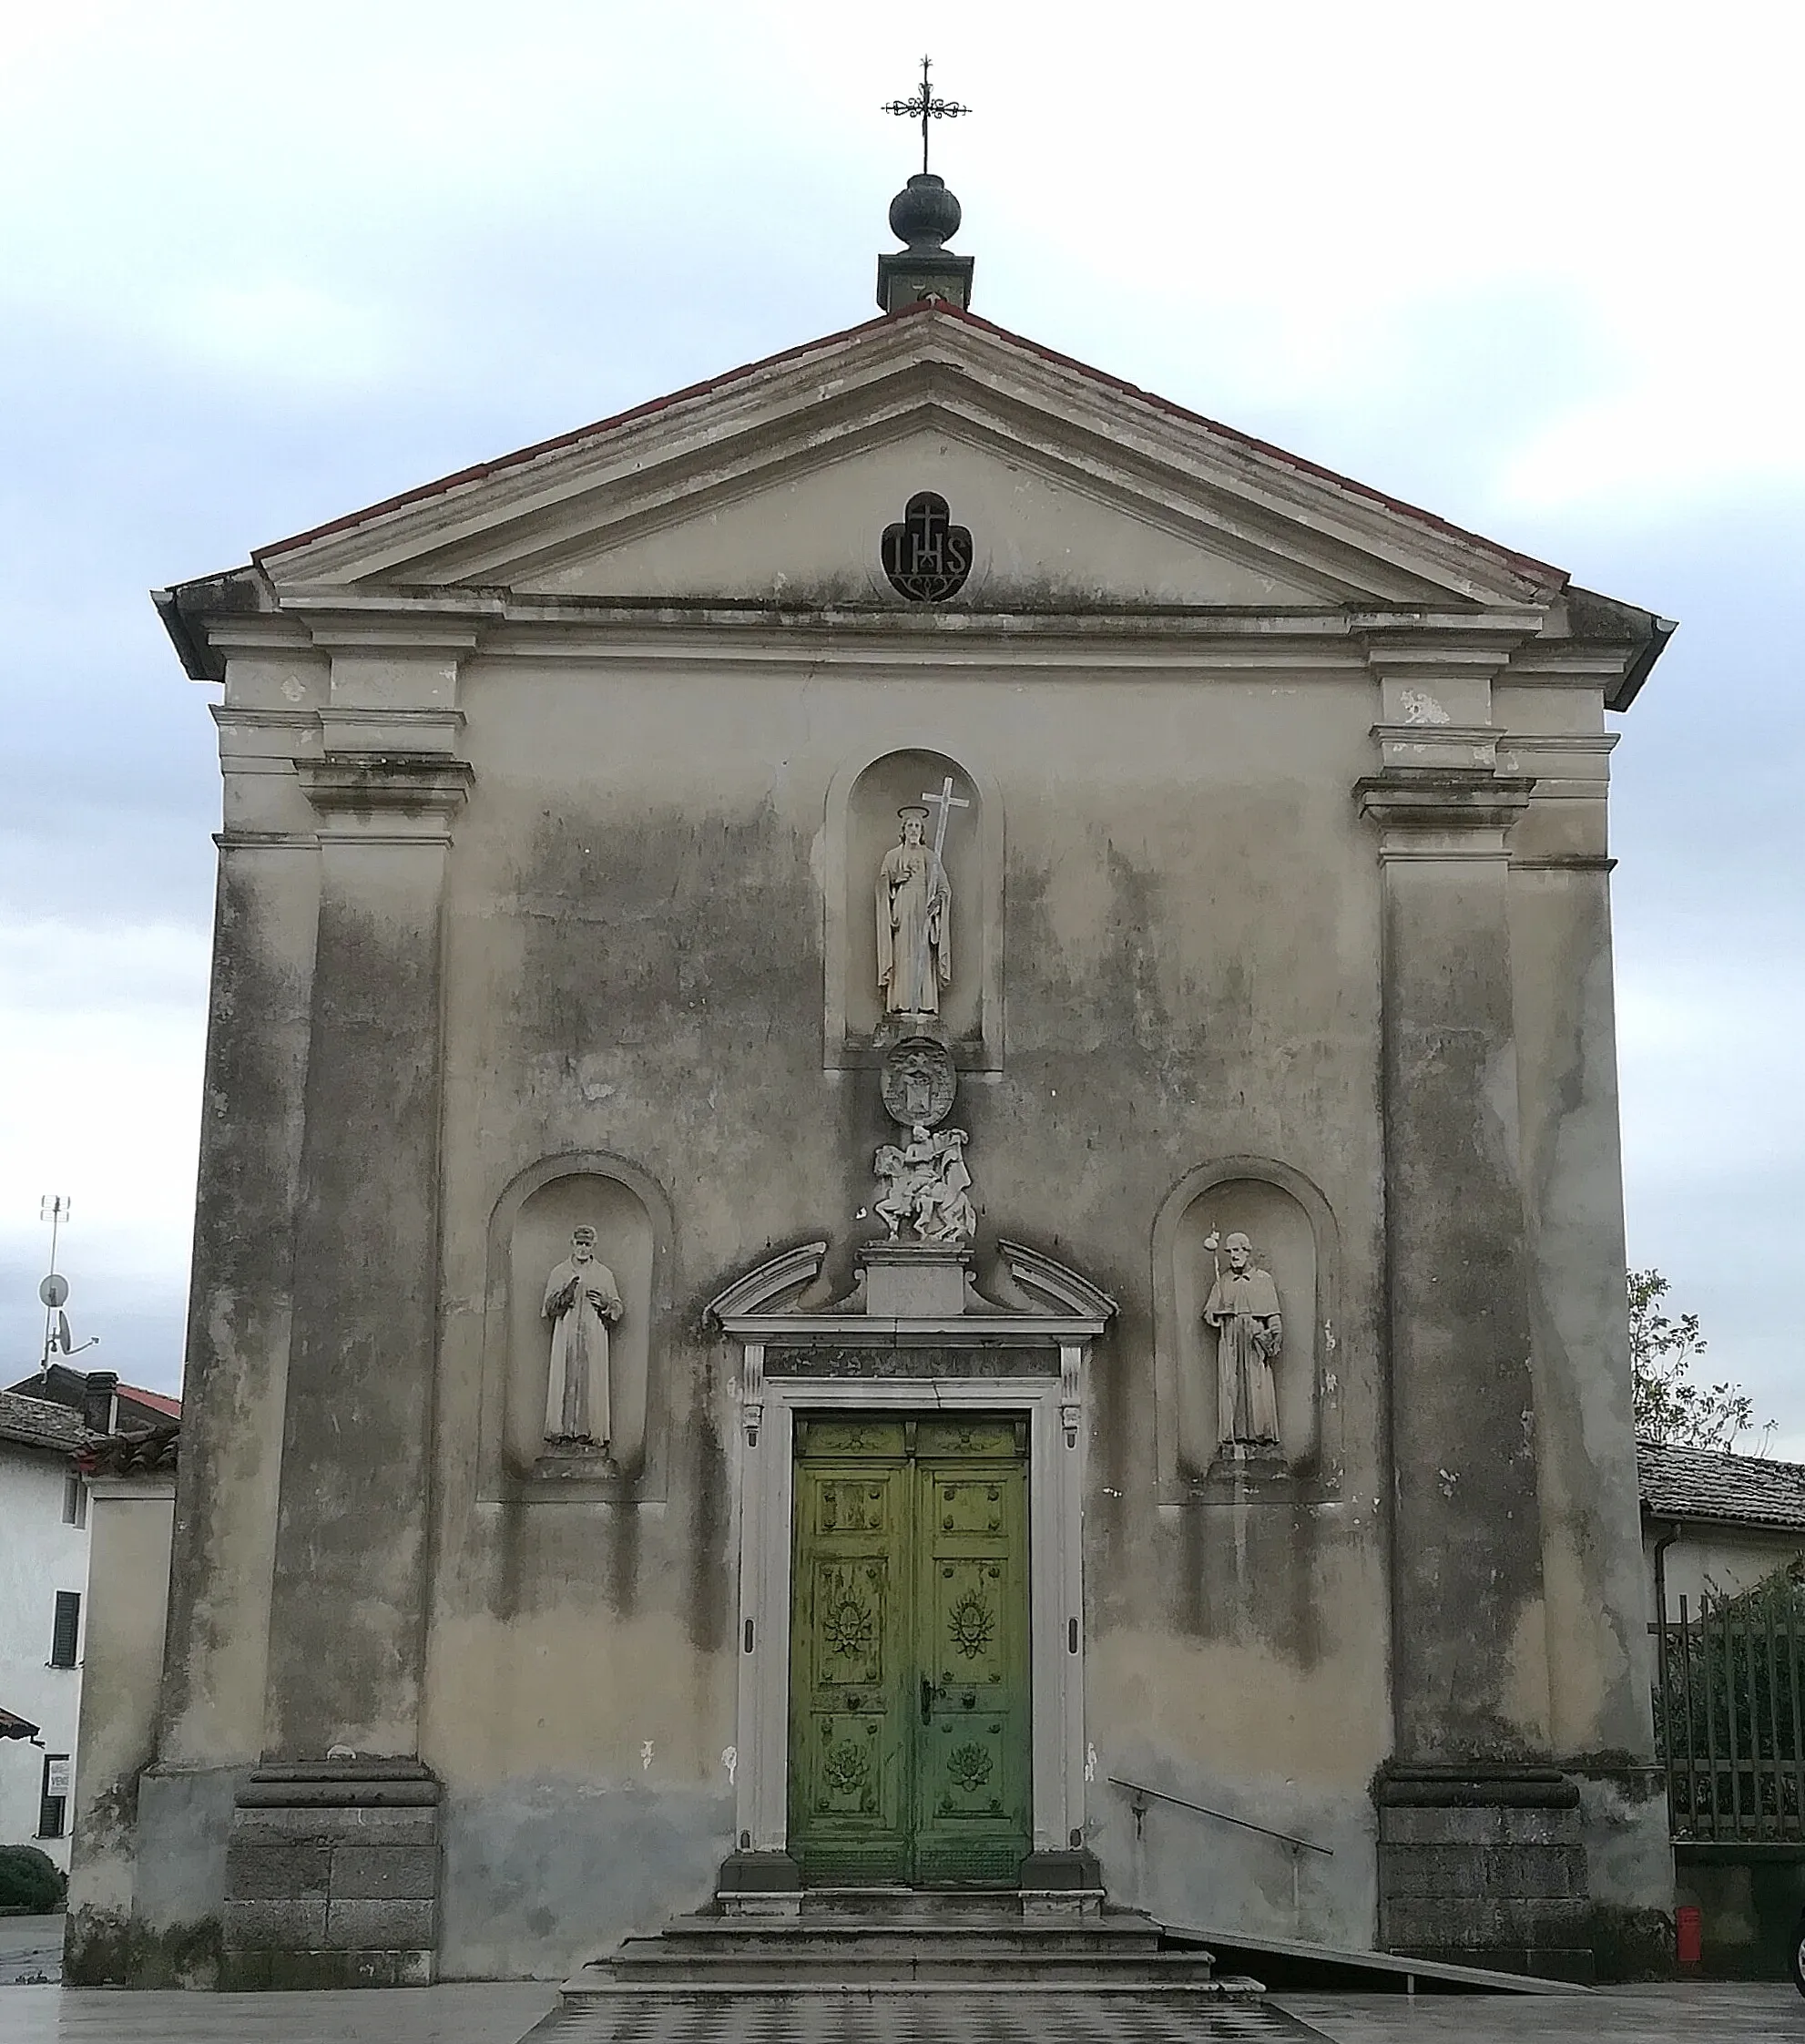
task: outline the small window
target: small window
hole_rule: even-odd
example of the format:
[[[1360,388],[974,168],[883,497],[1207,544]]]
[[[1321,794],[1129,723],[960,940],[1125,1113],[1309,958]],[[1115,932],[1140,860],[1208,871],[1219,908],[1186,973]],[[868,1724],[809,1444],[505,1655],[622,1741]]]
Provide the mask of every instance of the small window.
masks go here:
[[[77,1663],[81,1599],[79,1593],[60,1590],[56,1593],[56,1604],[49,1666],[72,1670]]]
[[[51,1839],[65,1835],[71,1783],[71,1763],[69,1754],[46,1754],[44,1762],[37,1836]]]
[[[85,1528],[87,1521],[87,1489],[83,1477],[77,1473],[71,1470],[66,1477],[63,1514],[64,1523],[78,1528]]]

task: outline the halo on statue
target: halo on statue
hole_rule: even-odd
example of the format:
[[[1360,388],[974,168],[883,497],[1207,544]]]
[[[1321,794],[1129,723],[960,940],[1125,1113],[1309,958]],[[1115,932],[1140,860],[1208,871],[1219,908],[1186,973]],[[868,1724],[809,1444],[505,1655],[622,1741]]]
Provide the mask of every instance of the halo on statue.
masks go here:
[[[911,1032],[888,1047],[880,1068],[880,1089],[883,1106],[892,1119],[904,1129],[938,1127],[951,1110],[956,1092],[956,1071],[947,1048],[934,1037]]]

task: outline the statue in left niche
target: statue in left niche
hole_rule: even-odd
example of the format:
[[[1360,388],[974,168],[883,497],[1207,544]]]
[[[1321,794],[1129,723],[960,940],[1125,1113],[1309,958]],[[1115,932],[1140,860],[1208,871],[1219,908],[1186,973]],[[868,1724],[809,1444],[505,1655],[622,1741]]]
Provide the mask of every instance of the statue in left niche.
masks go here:
[[[545,1440],[556,1446],[607,1448],[611,1434],[609,1326],[621,1319],[625,1309],[611,1271],[596,1258],[597,1230],[585,1224],[573,1230],[570,1255],[553,1269],[546,1282],[541,1315],[552,1323],[551,1359],[545,1431]]]

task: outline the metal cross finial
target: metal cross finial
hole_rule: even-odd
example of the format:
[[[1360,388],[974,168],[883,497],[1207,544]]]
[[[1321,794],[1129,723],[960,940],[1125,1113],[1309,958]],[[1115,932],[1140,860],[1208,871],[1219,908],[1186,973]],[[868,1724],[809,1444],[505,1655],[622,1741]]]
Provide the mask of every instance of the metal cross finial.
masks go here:
[[[913,98],[885,103],[882,109],[887,113],[921,120],[923,144],[923,175],[928,173],[929,123],[933,118],[959,117],[974,110],[963,104],[935,97],[930,85],[931,58],[924,56],[922,61],[922,83],[919,94]]]

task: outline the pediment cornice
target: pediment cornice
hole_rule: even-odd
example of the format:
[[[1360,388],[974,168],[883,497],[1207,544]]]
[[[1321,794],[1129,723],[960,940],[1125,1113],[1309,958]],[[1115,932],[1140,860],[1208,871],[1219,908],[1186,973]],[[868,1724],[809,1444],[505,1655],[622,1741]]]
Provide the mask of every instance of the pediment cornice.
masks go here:
[[[1334,602],[1543,605],[1558,594],[1564,575],[1051,353],[968,315],[892,316],[508,460],[466,473],[256,556],[283,607],[304,586],[510,587],[586,549],[602,549],[848,459],[908,434],[929,430],[1010,460],[1124,514]]]
[[[281,617],[243,621],[224,629],[230,649],[307,643],[321,650],[461,655],[469,658],[773,666],[799,660],[847,668],[986,668],[1164,670],[1178,675],[1322,669],[1361,674],[1395,664],[1501,669],[1545,627],[1545,612],[1527,607],[1509,610],[1157,609],[1142,607],[1035,611],[637,601],[455,588],[427,590],[313,587],[286,591]]]

